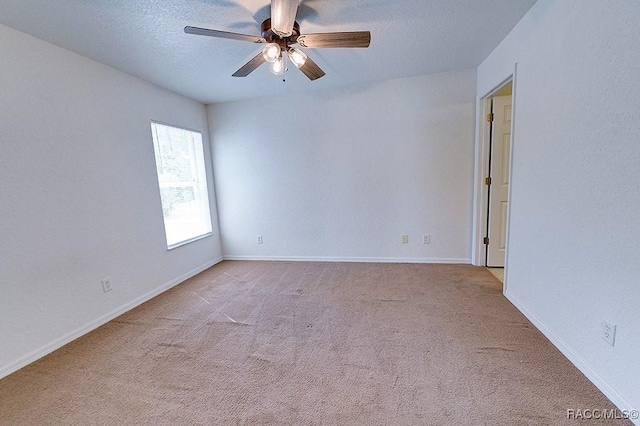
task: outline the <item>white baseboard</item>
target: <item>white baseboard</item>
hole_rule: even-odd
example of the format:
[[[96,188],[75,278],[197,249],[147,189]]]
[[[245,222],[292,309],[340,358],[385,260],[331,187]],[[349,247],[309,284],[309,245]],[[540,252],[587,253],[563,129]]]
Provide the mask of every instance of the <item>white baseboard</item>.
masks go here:
[[[77,329],[70,332],[48,344],[28,354],[17,361],[7,366],[0,368],[0,379],[47,355],[63,346],[103,325],[115,318],[146,302],[190,278],[222,261],[222,256],[204,264],[172,280],[120,307],[104,315]]]
[[[471,264],[471,258],[406,258],[384,257],[334,257],[312,256],[247,256],[225,255],[223,260],[239,260],[262,261],[285,261],[308,262],[333,262],[372,263],[415,263],[444,264]]]
[[[530,311],[512,295],[507,291],[504,296],[526,317],[527,317],[540,332],[547,337],[556,348],[577,368],[608,398],[622,411],[631,412],[637,411],[628,400],[624,397],[615,389],[601,376],[578,354],[560,338],[535,315]],[[632,419],[634,424],[640,425],[639,419]]]

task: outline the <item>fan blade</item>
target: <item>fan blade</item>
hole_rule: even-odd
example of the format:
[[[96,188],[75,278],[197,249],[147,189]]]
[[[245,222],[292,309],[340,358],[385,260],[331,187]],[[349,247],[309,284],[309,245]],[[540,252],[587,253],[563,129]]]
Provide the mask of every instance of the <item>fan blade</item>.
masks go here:
[[[257,36],[222,31],[202,28],[189,26],[184,27],[184,32],[188,34],[200,35],[213,37],[231,39],[235,40],[246,41],[256,43],[265,43],[266,41],[264,38]]]
[[[369,31],[361,31],[359,32],[345,32],[323,33],[299,35],[297,42],[300,46],[310,48],[365,48],[370,46],[371,35]]]
[[[262,52],[261,52],[253,58],[238,70],[231,76],[235,77],[245,77],[247,76],[261,65],[265,60]]]
[[[315,62],[311,60],[308,56],[305,62],[300,68],[300,72],[301,71],[312,81],[322,77],[326,74]]]
[[[291,36],[293,32],[293,28],[298,7],[300,0],[271,0],[271,27],[274,32],[281,37],[287,37]]]

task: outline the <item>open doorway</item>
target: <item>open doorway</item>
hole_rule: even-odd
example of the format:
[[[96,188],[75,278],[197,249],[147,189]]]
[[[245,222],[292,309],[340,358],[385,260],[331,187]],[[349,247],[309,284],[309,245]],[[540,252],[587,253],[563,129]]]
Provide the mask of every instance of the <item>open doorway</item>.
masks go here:
[[[515,72],[478,101],[478,135],[476,141],[476,169],[474,203],[474,226],[473,265],[488,267],[504,284],[503,288],[506,290],[505,274],[508,261],[508,233],[510,186],[512,147],[512,133],[514,128],[515,74],[516,68]]]
[[[485,266],[493,268],[505,268],[507,237],[508,205],[511,143],[512,101],[513,85],[510,80],[505,86],[500,89],[489,99],[491,104],[491,111],[487,116],[487,121],[489,128],[489,158],[488,175],[485,181],[488,203],[485,245],[486,247]]]

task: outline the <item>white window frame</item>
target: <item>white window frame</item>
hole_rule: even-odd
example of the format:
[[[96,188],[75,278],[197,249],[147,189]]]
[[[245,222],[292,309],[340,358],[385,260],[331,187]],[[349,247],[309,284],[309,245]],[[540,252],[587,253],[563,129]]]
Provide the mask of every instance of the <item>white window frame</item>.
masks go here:
[[[153,145],[158,183],[165,233],[165,239],[167,246],[167,251],[213,235],[209,196],[209,188],[206,170],[206,165],[202,132],[152,120],[151,126]],[[159,140],[158,129],[162,127],[185,132],[185,137],[190,138],[191,170],[191,178],[182,182],[171,180],[163,172],[162,164],[163,160]],[[189,235],[182,231],[187,237],[176,238],[180,233],[175,222],[175,218],[170,218],[168,213],[171,200],[163,196],[163,188],[191,188],[194,195],[190,212],[199,215],[195,220],[200,222]],[[184,222],[185,218],[176,218]]]

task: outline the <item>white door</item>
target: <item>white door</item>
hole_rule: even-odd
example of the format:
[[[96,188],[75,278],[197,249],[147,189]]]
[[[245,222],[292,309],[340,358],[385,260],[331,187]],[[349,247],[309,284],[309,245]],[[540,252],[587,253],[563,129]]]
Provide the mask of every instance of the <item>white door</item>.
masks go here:
[[[492,110],[493,114],[491,137],[490,177],[489,194],[489,207],[487,261],[487,266],[496,267],[504,267],[505,261],[508,193],[510,162],[511,134],[512,96],[499,96],[493,98]]]

